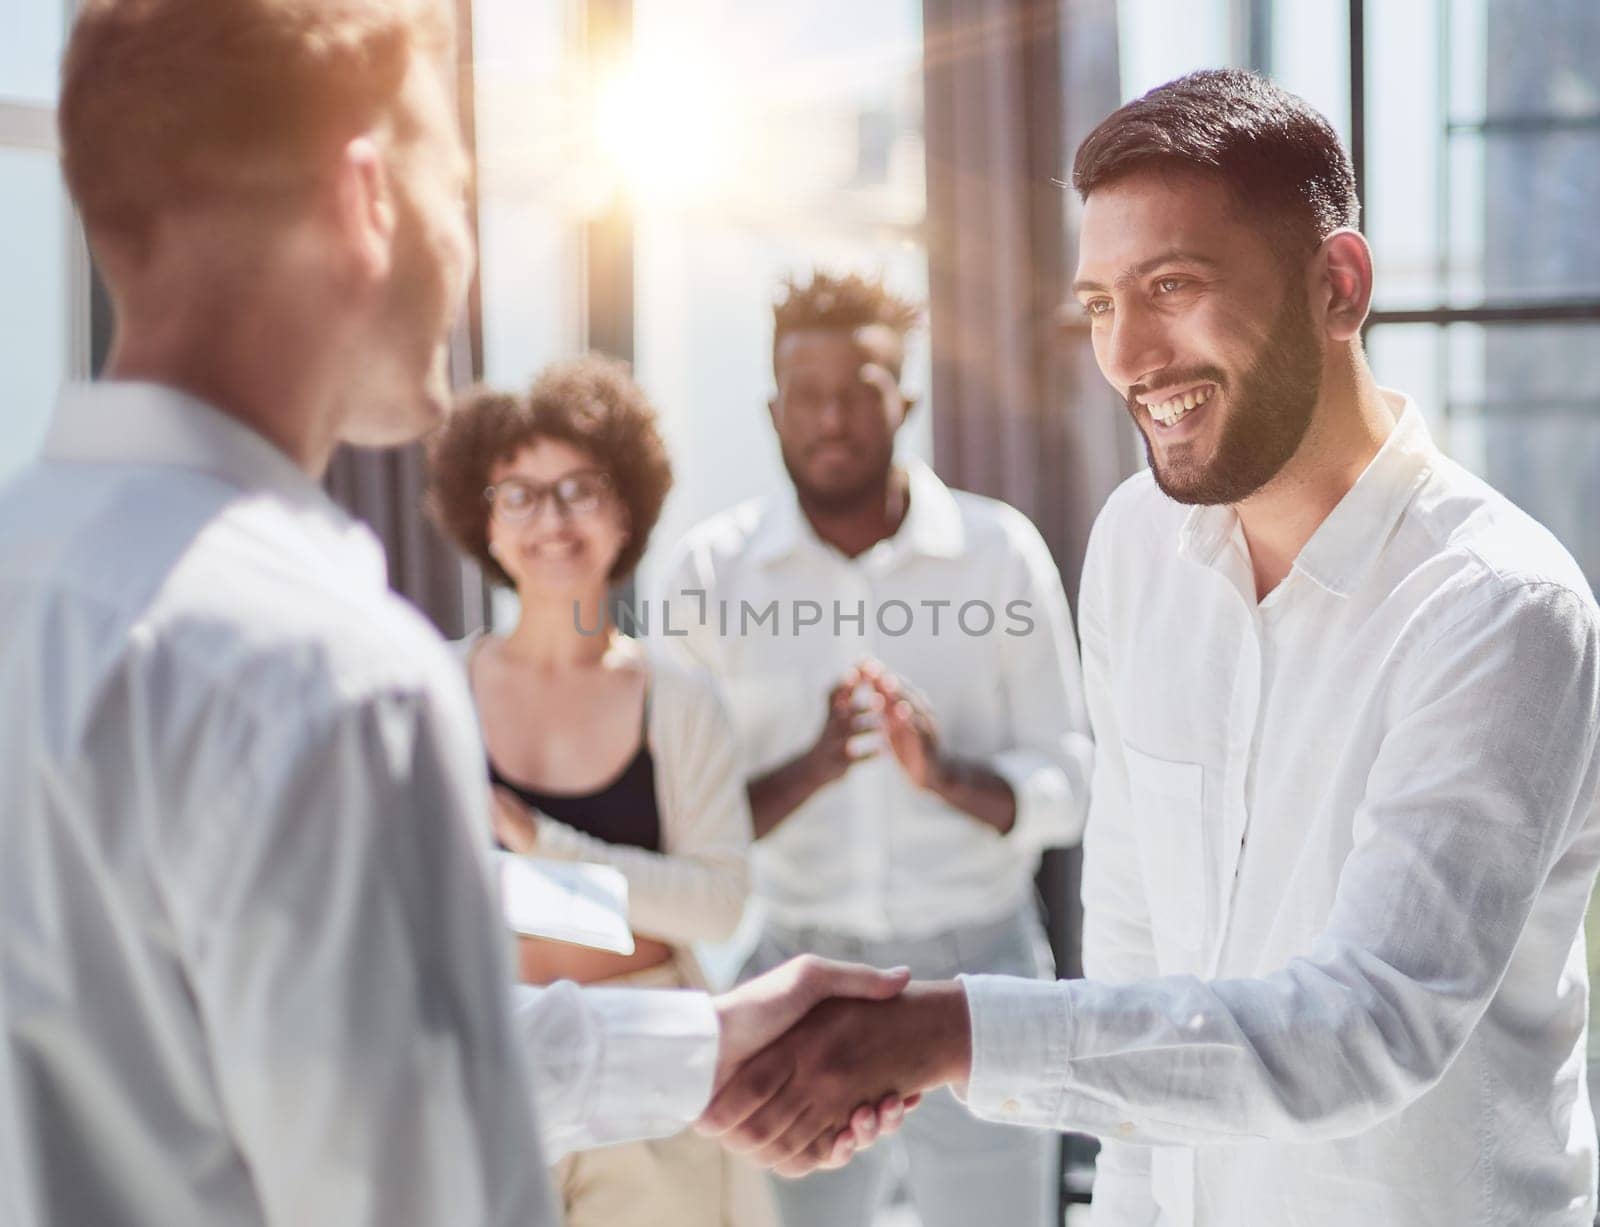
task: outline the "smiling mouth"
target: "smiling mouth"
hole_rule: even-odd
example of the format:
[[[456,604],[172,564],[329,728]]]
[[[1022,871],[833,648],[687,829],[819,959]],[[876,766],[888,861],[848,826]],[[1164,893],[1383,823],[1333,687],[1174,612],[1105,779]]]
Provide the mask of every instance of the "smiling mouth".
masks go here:
[[[1212,398],[1216,390],[1216,384],[1207,384],[1184,391],[1158,402],[1146,402],[1144,406],[1153,420],[1165,427],[1172,427],[1191,413],[1205,404]]]
[[[528,557],[536,559],[566,559],[574,556],[581,550],[578,542],[546,542],[527,547],[524,552]]]

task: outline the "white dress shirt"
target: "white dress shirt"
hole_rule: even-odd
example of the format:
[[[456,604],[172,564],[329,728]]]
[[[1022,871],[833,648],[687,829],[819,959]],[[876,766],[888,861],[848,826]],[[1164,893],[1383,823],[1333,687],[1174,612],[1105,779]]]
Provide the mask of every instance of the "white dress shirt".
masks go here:
[[[381,549],[280,452],[233,420],[171,389],[104,383],[65,392],[43,458],[0,495],[0,1079],[0,1219],[7,1227],[243,1225],[556,1224],[545,1165],[568,1148],[675,1129],[704,1106],[715,1056],[716,1022],[704,995],[524,990],[514,1012],[510,948],[492,897],[484,756],[461,675],[433,629],[386,589]]]
[[[978,977],[967,982],[975,1036],[969,1104],[994,1119],[1092,1131],[1107,1138],[1095,1191],[1096,1224],[1325,1225],[1586,1224],[1595,1215],[1596,1135],[1584,1081],[1587,986],[1582,921],[1600,859],[1596,743],[1600,730],[1600,612],[1578,567],[1548,532],[1434,449],[1416,406],[1388,393],[1399,423],[1369,468],[1305,545],[1286,580],[1258,604],[1244,539],[1231,508],[1180,508],[1141,473],[1115,493],[1094,530],[1079,609],[1098,761],[1085,843],[1085,981],[1050,985]]]
[[[1010,784],[1017,800],[1016,825],[1006,836],[911,784],[887,748],[820,790],[753,848],[754,886],[773,921],[872,939],[915,937],[1002,918],[1026,905],[1042,848],[1075,842],[1081,832],[1092,752],[1070,617],[1057,569],[1036,529],[1017,510],[993,500],[948,489],[926,465],[911,459],[909,508],[899,531],[853,560],[818,539],[790,491],[744,504],[704,522],[689,534],[667,569],[652,634],[683,646],[721,682],[737,726],[745,774],[756,777],[799,756],[814,743],[825,721],[827,694],[861,657],[874,657],[928,698],[946,751],[984,763]]]

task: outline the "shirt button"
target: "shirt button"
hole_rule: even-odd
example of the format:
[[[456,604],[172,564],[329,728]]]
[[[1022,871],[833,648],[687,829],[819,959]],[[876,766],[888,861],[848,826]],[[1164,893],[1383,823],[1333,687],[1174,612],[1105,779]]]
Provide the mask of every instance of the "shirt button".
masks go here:
[[[1002,1113],[1007,1116],[1015,1116],[1021,1111],[1021,1103],[1016,1098],[1007,1098],[1000,1106]]]
[[[1117,1126],[1116,1131],[1119,1137],[1126,1138],[1133,1136],[1136,1131],[1136,1125],[1130,1121],[1124,1121]]]

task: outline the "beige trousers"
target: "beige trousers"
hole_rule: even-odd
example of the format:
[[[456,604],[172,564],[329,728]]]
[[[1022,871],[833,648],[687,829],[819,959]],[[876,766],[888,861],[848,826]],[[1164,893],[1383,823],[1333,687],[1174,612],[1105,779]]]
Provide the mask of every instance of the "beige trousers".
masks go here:
[[[553,1166],[554,1182],[561,1195],[567,1227],[776,1227],[777,1219],[765,1173],[688,1129],[668,1138],[592,1149],[571,1154]],[[682,988],[704,984],[691,953],[681,950],[675,959],[659,966],[606,981],[606,987]]]

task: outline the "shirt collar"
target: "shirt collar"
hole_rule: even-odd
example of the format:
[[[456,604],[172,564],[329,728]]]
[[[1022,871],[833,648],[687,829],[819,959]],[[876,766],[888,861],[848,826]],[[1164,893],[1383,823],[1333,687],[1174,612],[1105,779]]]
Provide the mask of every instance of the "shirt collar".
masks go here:
[[[926,463],[913,455],[897,459],[908,475],[909,507],[899,530],[883,544],[893,543],[896,549],[936,557],[958,558],[965,547],[965,530],[959,506],[950,490]],[[808,543],[823,548],[800,507],[797,495],[791,489],[787,496],[773,500],[752,541],[751,558],[761,566],[781,560]]]
[[[1400,407],[1394,428],[1367,468],[1309,539],[1294,562],[1294,568],[1334,595],[1349,595],[1380,556],[1404,510],[1432,468],[1437,454],[1421,412],[1411,398],[1387,391],[1384,397]],[[1210,566],[1234,534],[1238,517],[1231,506],[1195,506],[1186,518],[1179,535],[1179,556]]]
[[[108,381],[68,384],[61,392],[42,452],[46,462],[147,465],[196,471],[220,480],[245,493],[268,496],[291,509],[300,524],[339,555],[342,561],[387,584],[385,554],[373,533],[333,503],[321,486],[272,443],[230,415],[180,390],[152,382]]]

